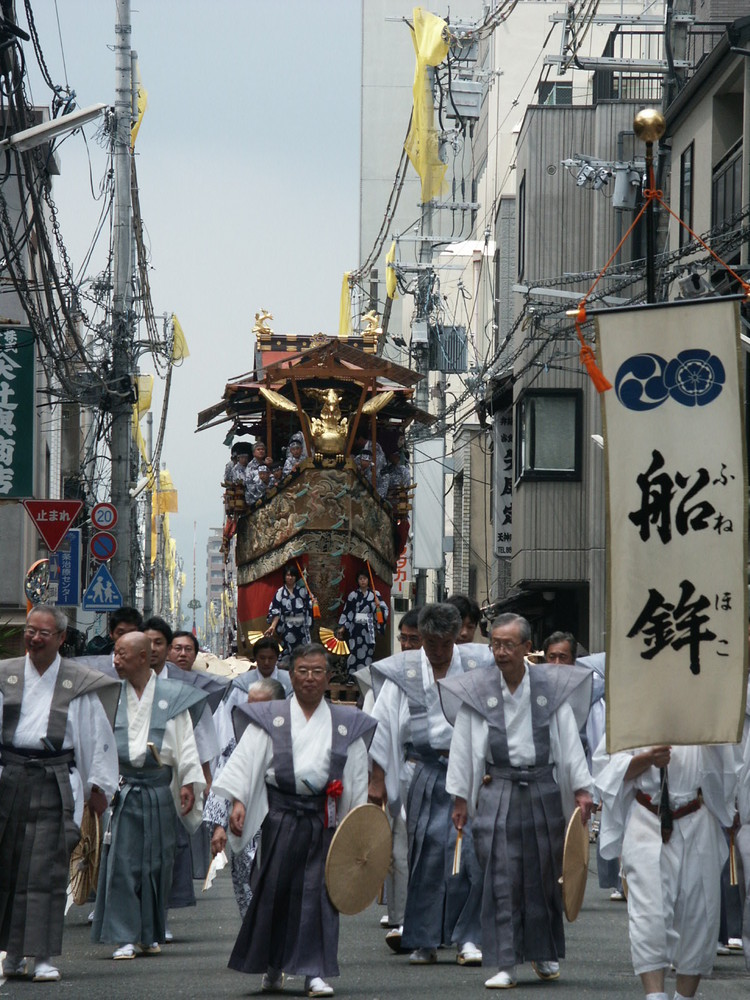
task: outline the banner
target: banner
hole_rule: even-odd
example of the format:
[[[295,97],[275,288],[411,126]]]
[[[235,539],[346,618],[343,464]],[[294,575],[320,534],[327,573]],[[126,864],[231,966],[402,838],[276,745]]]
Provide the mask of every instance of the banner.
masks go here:
[[[35,356],[34,337],[30,329],[26,327],[13,328],[4,327],[0,331],[0,499],[33,497],[35,404]]]
[[[742,383],[739,350],[739,303],[727,299],[606,311],[595,318],[600,366],[614,388],[602,394],[607,478],[607,605],[606,686],[608,751],[651,745],[738,742],[743,732],[748,657],[747,566],[747,480]]]

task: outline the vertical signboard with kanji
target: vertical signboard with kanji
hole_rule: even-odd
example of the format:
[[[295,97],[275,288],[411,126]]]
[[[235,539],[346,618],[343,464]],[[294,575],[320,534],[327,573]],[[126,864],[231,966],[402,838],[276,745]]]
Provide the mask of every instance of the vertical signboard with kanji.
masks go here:
[[[493,447],[495,459],[494,494],[493,513],[495,544],[495,555],[502,558],[510,558],[512,554],[512,520],[513,446],[513,411],[509,408],[496,416],[493,425]]]
[[[33,497],[34,377],[35,354],[33,334],[28,327],[0,327],[0,499]]]
[[[613,311],[596,317],[601,369],[614,388],[603,393],[605,456],[607,471],[607,746],[609,751],[649,745],[735,742],[742,736],[747,675],[747,477],[744,437],[744,410],[739,352],[739,303],[727,299]]]

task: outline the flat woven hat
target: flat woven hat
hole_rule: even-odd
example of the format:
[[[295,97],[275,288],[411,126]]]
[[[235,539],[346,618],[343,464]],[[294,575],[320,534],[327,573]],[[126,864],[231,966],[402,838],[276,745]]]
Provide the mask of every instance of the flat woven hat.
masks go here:
[[[561,881],[564,912],[569,922],[575,921],[580,911],[583,901],[587,882],[589,853],[590,844],[588,826],[582,823],[580,806],[573,813],[568,824],[565,840]]]
[[[363,804],[353,809],[338,825],[329,849],[325,869],[326,886],[332,903],[339,912],[350,915],[356,914],[367,908],[377,896],[390,865],[391,857],[391,831],[384,810],[373,804]]]
[[[100,855],[101,834],[99,817],[89,808],[84,807],[80,831],[80,838],[71,855],[69,869],[70,890],[75,904],[82,905],[86,903],[92,890],[96,887],[98,878]]]

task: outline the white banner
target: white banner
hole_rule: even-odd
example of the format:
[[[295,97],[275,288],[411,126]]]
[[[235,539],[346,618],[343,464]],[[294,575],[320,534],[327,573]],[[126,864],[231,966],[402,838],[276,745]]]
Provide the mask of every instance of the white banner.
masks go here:
[[[602,394],[607,478],[607,636],[606,649],[607,749],[611,751],[648,745],[737,742],[741,736],[745,709],[748,649],[747,577],[747,479],[742,385],[739,349],[739,303],[724,300],[653,306],[598,314],[596,322],[600,366],[614,388]]]

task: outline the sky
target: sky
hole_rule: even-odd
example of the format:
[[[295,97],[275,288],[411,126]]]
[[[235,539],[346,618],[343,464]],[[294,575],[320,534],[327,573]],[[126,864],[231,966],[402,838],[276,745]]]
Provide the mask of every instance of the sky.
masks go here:
[[[149,104],[136,144],[140,202],[151,259],[150,281],[155,314],[177,313],[191,354],[174,373],[162,459],[166,462],[179,495],[179,512],[169,520],[187,576],[184,604],[192,597],[193,526],[196,522],[196,598],[205,604],[206,542],[209,528],[222,525],[221,477],[229,452],[223,445],[226,427],[194,434],[199,411],[220,400],[227,379],[253,369],[254,316],[262,307],[273,313],[273,330],[294,333],[337,332],[342,273],[357,266],[359,195],[360,3],[355,0],[211,0],[133,0],[131,46],[136,50]],[[78,107],[115,100],[115,0],[31,0],[45,61],[54,82],[76,90]],[[96,184],[106,168],[105,152],[92,139],[96,127],[88,125],[88,152],[80,133],[60,144],[61,173],[52,188],[64,241],[76,271],[91,240],[100,208],[91,195],[89,168]],[[38,70],[30,42],[25,47],[33,103],[49,106],[51,95]],[[157,381],[154,410],[155,431],[160,417],[161,395]],[[18,23],[26,28],[23,4],[18,3]],[[91,274],[102,269],[104,257],[92,261]],[[154,371],[145,356],[140,371]]]

